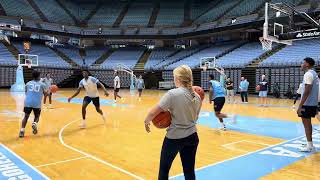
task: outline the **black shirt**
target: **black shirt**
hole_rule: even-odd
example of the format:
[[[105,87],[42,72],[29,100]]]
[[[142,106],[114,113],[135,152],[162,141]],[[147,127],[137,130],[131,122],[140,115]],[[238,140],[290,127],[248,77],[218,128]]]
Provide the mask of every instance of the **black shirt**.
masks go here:
[[[233,90],[234,88],[234,87],[229,85],[233,84],[233,81],[227,81],[226,84],[227,88],[225,89],[229,90]],[[229,87],[228,88],[228,86],[229,86]]]
[[[263,80],[259,83],[260,87],[260,91],[267,91],[268,89],[268,83],[265,79]]]

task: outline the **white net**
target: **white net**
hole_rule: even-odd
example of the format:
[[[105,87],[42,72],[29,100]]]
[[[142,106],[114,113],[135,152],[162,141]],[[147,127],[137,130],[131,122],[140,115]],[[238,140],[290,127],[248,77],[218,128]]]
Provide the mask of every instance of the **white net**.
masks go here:
[[[272,41],[264,38],[262,37],[259,38],[259,39],[262,45],[262,49],[266,51],[272,50]]]

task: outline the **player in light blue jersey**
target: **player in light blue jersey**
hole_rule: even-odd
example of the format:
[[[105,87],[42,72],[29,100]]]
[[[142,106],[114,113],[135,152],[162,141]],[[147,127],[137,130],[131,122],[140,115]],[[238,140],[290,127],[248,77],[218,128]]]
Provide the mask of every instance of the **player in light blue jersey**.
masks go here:
[[[32,73],[33,80],[28,82],[26,85],[26,94],[24,111],[25,115],[22,121],[21,130],[20,128],[19,137],[23,139],[25,132],[25,128],[29,117],[32,111],[33,111],[34,115],[34,121],[32,124],[33,134],[37,134],[38,132],[37,126],[41,112],[41,101],[44,94],[47,94],[47,89],[45,84],[40,81],[40,74],[39,72],[34,70]]]
[[[210,75],[209,76],[209,101],[211,105],[212,101],[214,102],[214,109],[216,117],[218,118],[222,126],[221,130],[226,130],[226,127],[224,123],[223,118],[227,118],[227,115],[222,113],[221,112],[222,109],[225,103],[225,90],[222,84],[214,79],[214,75],[212,74]]]
[[[141,75],[140,75],[137,81],[137,87],[139,94],[139,101],[141,101],[141,98],[142,92],[145,87],[144,80],[143,80]]]
[[[45,78],[41,79],[41,81],[45,84],[47,89],[48,89],[48,95],[44,95],[44,105],[46,105],[47,96],[49,99],[49,107],[51,107],[52,103],[52,92],[50,91],[50,87],[53,83],[53,79],[52,79],[50,74],[48,73],[47,73]]]

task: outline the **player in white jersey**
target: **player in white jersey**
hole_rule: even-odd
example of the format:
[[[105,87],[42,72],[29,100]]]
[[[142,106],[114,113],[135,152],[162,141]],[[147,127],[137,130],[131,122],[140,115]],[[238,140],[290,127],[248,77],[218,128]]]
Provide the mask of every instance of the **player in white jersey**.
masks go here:
[[[68,97],[68,102],[70,102],[72,98],[76,97],[80,92],[81,89],[84,88],[86,92],[86,95],[83,100],[82,111],[82,118],[83,118],[80,128],[86,128],[86,109],[87,107],[91,102],[92,101],[95,107],[97,112],[101,115],[104,122],[105,124],[105,118],[101,109],[100,110],[100,105],[99,94],[97,86],[101,86],[104,92],[105,96],[108,96],[109,94],[102,83],[97,79],[95,77],[89,76],[89,72],[87,70],[83,70],[82,72],[84,79],[83,79],[80,81],[79,86],[75,94],[69,98]]]
[[[118,94],[120,90],[121,86],[120,81],[120,77],[119,79],[118,73],[116,70],[114,73],[115,78],[114,79],[114,101],[117,102],[117,97],[121,99],[123,98]]]
[[[48,90],[48,94],[46,95],[44,95],[44,105],[46,105],[47,96],[49,99],[49,107],[51,107],[52,103],[52,92],[50,91],[50,87],[53,83],[53,79],[52,79],[50,74],[48,73],[47,73],[45,78],[42,78],[41,81],[42,82],[46,85],[46,87]]]

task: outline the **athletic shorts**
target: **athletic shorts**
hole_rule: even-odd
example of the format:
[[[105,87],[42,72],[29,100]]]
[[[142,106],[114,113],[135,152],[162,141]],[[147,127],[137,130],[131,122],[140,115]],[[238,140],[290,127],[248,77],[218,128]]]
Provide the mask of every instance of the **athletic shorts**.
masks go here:
[[[100,106],[100,104],[99,97],[94,97],[94,98],[86,96],[85,96],[83,100],[83,102],[87,102],[85,103],[90,104],[91,102],[92,101],[94,105],[94,106],[99,108]]]
[[[138,89],[138,92],[142,92],[144,90],[142,89]]]
[[[267,97],[267,91],[259,91],[259,97]]]
[[[35,117],[39,117],[41,113],[41,109],[39,108],[25,107],[24,108],[24,113],[30,115],[33,110],[33,112]]]
[[[317,109],[318,107],[318,112],[320,112],[320,102],[318,102],[318,106]]]
[[[227,90],[227,96],[234,96],[234,90]]]
[[[118,92],[120,91],[120,88],[117,88],[113,91]]]
[[[316,116],[317,115],[317,111],[318,107],[316,106],[302,106],[302,109],[301,116],[298,117],[306,118],[310,118],[310,119]]]
[[[222,109],[225,103],[225,97],[218,97],[213,100],[214,102],[214,111],[216,112],[220,112]]]

